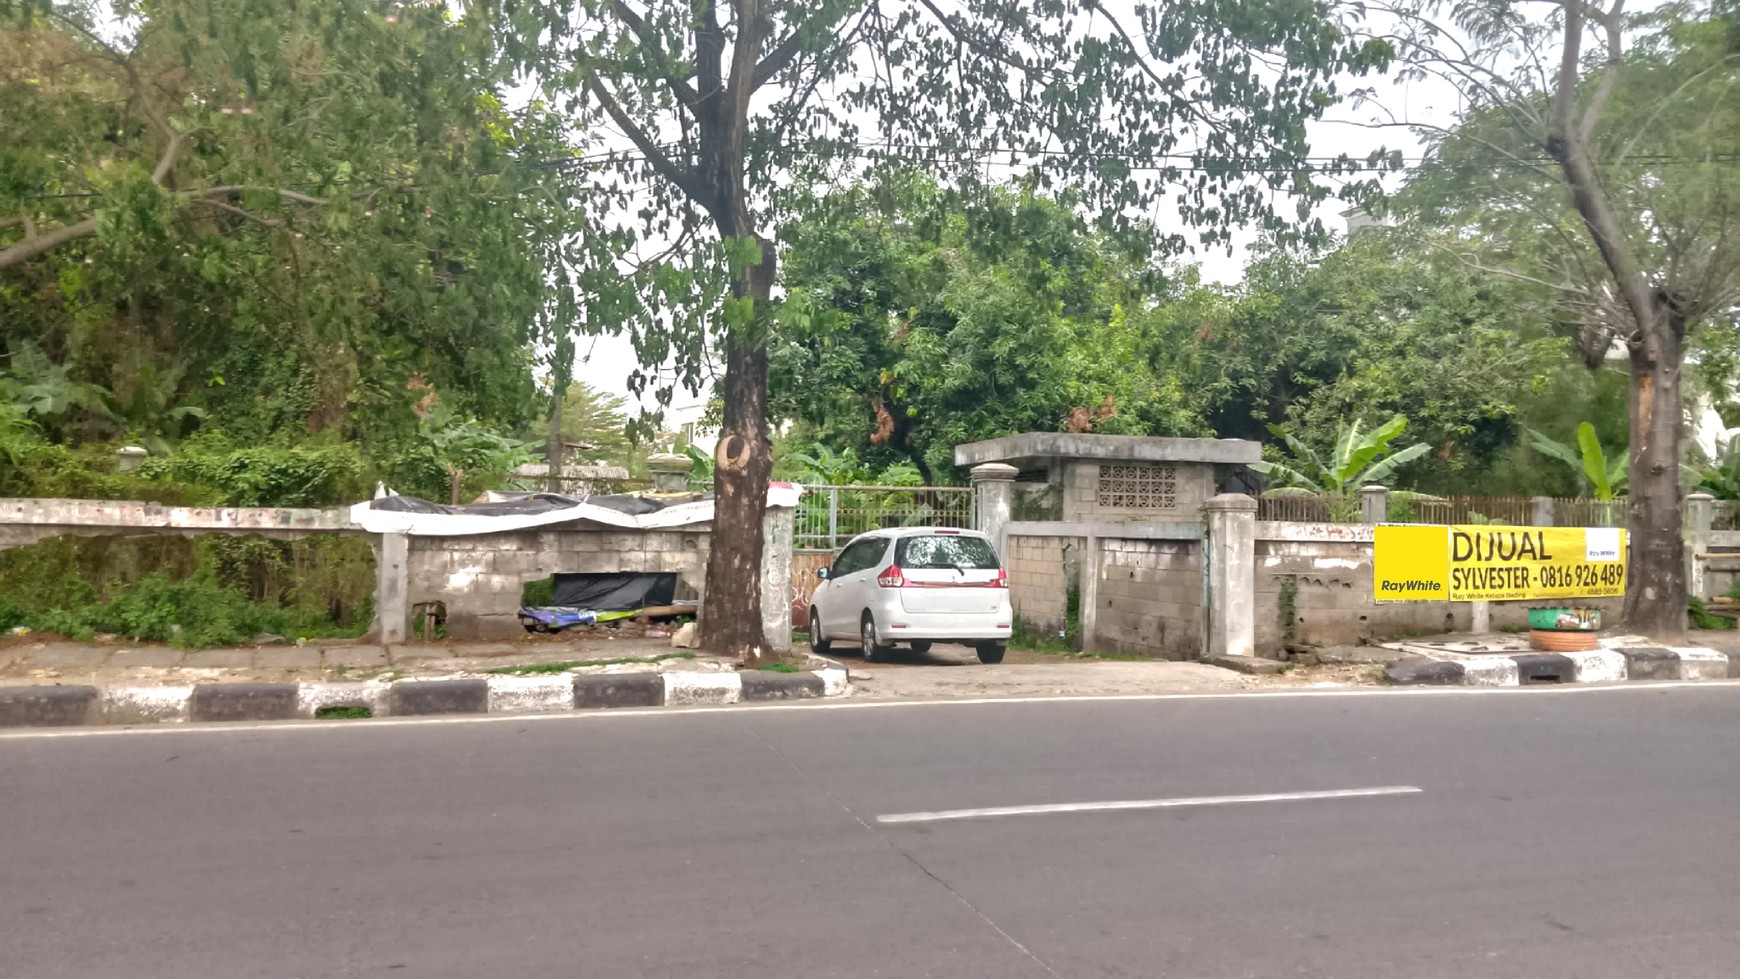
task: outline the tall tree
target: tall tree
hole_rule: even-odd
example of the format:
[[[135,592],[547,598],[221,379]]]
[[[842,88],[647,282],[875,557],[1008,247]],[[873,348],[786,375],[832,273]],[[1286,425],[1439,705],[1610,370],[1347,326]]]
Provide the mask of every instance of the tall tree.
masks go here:
[[[613,128],[625,142],[595,169],[596,180],[665,252],[628,266],[643,300],[624,323],[646,365],[678,359],[679,380],[698,390],[710,342],[722,354],[724,411],[716,480],[717,513],[707,579],[702,641],[711,648],[754,657],[762,645],[759,608],[760,528],[771,464],[767,419],[767,348],[777,267],[773,236],[800,196],[891,162],[924,165],[957,180],[978,177],[992,160],[1070,184],[1110,231],[1132,231],[1138,215],[1162,206],[1215,243],[1246,224],[1281,227],[1275,191],[1295,191],[1304,210],[1327,193],[1310,172],[1303,124],[1336,99],[1335,73],[1382,61],[1388,46],[1352,43],[1336,25],[1332,5],[1318,0],[1260,0],[1232,9],[1217,0],[1134,5],[1135,17],[1116,16],[1096,0],[1054,0],[1032,7],[995,0],[889,2],[885,0],[494,0],[509,50],[589,133]],[[1182,233],[1158,243],[1177,248]]]
[[[550,341],[572,310],[564,254],[590,244],[553,160],[572,158],[562,120],[536,105],[510,111],[500,98],[508,83],[485,24],[451,16],[443,5],[359,4],[348,0],[0,0],[0,355],[29,345],[68,379],[104,392],[86,407],[60,412],[45,427],[53,438],[82,439],[157,434],[179,405],[204,406],[211,425],[247,443],[327,432],[376,448],[419,437],[418,411],[436,403],[494,426],[518,426],[535,404],[530,377],[534,343]]]
[[[1389,8],[1400,19],[1400,59],[1413,70],[1454,82],[1468,107],[1453,127],[1423,126],[1411,119],[1382,123],[1414,126],[1433,142],[1433,158],[1401,201],[1403,210],[1455,228],[1463,235],[1456,248],[1468,262],[1554,290],[1580,322],[1585,358],[1597,364],[1614,342],[1624,345],[1631,367],[1629,528],[1631,564],[1625,619],[1631,629],[1667,639],[1684,633],[1687,586],[1680,525],[1682,370],[1689,329],[1714,322],[1732,325],[1740,288],[1740,104],[1732,95],[1740,76],[1731,9],[1724,13],[1702,3],[1670,3],[1641,14],[1627,12],[1625,0],[1551,0],[1544,6],[1513,0],[1432,1]]]
[[[954,445],[1023,431],[1090,430],[1112,434],[1201,435],[1185,386],[1151,372],[1144,358],[1150,309],[1168,298],[1161,275],[1091,229],[1067,204],[1021,188],[997,188],[970,205],[943,192],[929,179],[903,177],[877,187],[857,187],[834,194],[784,229],[786,298],[772,355],[773,411],[777,419],[800,419],[826,443],[877,461],[904,457],[930,482],[955,482]]]

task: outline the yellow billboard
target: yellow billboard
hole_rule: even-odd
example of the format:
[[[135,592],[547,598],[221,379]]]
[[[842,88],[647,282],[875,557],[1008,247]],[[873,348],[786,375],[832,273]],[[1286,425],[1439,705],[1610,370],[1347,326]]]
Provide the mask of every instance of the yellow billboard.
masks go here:
[[[1559,528],[1476,525],[1379,525],[1374,533],[1374,596],[1377,601],[1493,601],[1613,597],[1625,594],[1626,554],[1625,532],[1618,528]]]

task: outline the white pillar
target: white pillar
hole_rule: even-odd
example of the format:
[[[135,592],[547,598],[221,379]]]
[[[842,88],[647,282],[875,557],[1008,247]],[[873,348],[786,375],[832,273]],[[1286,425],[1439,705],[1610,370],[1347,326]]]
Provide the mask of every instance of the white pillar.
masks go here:
[[[1705,563],[1701,556],[1709,551],[1712,534],[1714,497],[1708,493],[1698,492],[1686,496],[1684,535],[1688,578],[1688,594],[1699,599],[1708,599],[1705,568]]]
[[[1254,655],[1255,585],[1254,545],[1258,504],[1254,498],[1241,494],[1220,494],[1206,504],[1208,531],[1206,542],[1208,653],[1209,657]]]
[[[769,651],[782,652],[790,649],[792,628],[792,565],[794,538],[795,510],[787,507],[768,508],[765,513],[763,523],[762,585],[761,594],[764,640]]]
[[[1012,519],[1013,497],[1013,482],[1018,472],[1016,467],[1000,463],[986,463],[972,468],[970,476],[977,512],[976,529],[987,535],[999,556],[1006,562],[1007,525]]]
[[[1388,488],[1380,485],[1370,485],[1361,488],[1362,522],[1369,524],[1381,524],[1387,521]]]

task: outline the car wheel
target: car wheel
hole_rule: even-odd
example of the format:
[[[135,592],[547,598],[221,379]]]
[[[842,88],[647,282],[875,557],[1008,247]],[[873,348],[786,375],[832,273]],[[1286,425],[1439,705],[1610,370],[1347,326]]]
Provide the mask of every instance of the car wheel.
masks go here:
[[[832,647],[830,642],[821,631],[821,625],[818,613],[813,607],[810,611],[808,624],[809,648],[816,655],[827,655]]]
[[[984,664],[997,664],[1003,661],[1006,649],[1005,643],[993,641],[978,644],[976,650],[979,661]]]
[[[923,655],[929,652],[933,645],[932,641],[926,640],[919,640],[910,643],[910,647],[913,652],[918,655]]]
[[[872,616],[866,611],[861,623],[861,643],[862,655],[866,662],[881,662],[887,660],[892,652],[892,648],[881,642]]]

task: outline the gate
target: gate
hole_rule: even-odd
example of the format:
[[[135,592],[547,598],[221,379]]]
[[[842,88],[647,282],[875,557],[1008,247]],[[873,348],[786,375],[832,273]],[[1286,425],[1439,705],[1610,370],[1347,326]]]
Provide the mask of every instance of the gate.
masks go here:
[[[871,530],[908,526],[935,526],[968,529],[975,528],[974,496],[970,487],[913,487],[804,485],[795,520],[792,571],[792,617],[794,628],[805,628],[810,598],[819,582],[814,572],[828,565],[836,551],[853,537]]]

